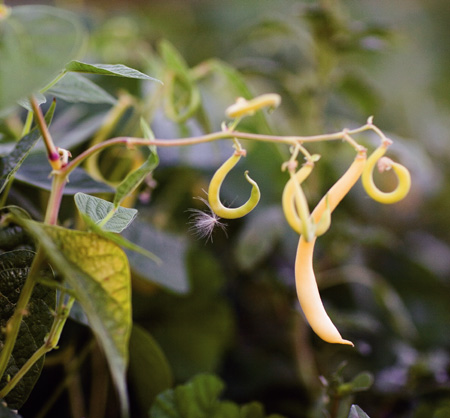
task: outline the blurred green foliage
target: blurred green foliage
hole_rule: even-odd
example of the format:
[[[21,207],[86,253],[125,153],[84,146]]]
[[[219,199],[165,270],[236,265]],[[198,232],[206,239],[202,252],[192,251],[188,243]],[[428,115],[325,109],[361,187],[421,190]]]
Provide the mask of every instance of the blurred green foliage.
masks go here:
[[[287,175],[279,170],[288,154],[286,148],[268,144],[244,144],[248,151],[244,166],[259,183],[263,197],[257,209],[247,218],[229,222],[226,234],[218,230],[211,243],[198,242],[189,232],[189,208],[205,209],[195,196],[202,196],[214,171],[231,153],[228,142],[176,149],[159,149],[160,164],[135,201],[142,227],[128,233],[145,248],[169,259],[171,270],[150,271],[138,256],[130,256],[133,273],[134,340],[136,356],[144,356],[146,346],[151,357],[143,358],[141,371],[132,360],[129,379],[133,416],[144,417],[157,393],[206,372],[219,374],[227,386],[223,396],[239,404],[261,401],[267,414],[277,413],[290,418],[347,417],[354,402],[371,417],[447,417],[450,400],[450,194],[449,49],[448,45],[450,8],[445,0],[360,1],[316,0],[189,1],[145,2],[72,2],[68,0],[57,3],[76,8],[90,30],[89,61],[128,65],[165,82],[165,86],[128,79],[91,78],[112,95],[119,98],[126,89],[134,101],[108,136],[140,134],[139,121],[143,116],[159,139],[193,135],[220,129],[224,109],[239,96],[248,97],[275,91],[283,96],[282,106],[270,115],[259,114],[242,122],[242,127],[251,132],[308,135],[361,126],[370,115],[395,140],[391,152],[411,170],[414,187],[406,200],[388,208],[369,200],[357,186],[336,210],[330,232],[318,241],[315,265],[325,306],[344,336],[355,342],[355,348],[325,344],[311,333],[296,303],[293,268],[297,238],[284,221],[279,203]],[[26,418],[46,409],[49,388],[56,392],[63,381],[63,394],[47,407],[46,417],[67,417],[77,401],[84,400],[91,417],[116,416],[117,409],[106,366],[85,327],[74,321],[67,327],[60,351],[50,355],[42,376],[21,413]],[[72,151],[82,150],[100,127],[109,104],[70,104],[60,101],[52,128],[54,137],[70,143]],[[336,143],[323,143],[308,148],[323,155],[306,187],[309,201],[316,202],[352,160],[348,148]],[[44,192],[21,180],[20,170],[9,200],[39,215]],[[222,191],[228,202],[242,202],[249,191],[239,168],[228,176]],[[137,157],[131,151],[99,156],[99,164],[105,177]],[[61,222],[78,224],[71,195],[65,197]],[[14,118],[0,124],[2,146],[14,137]],[[370,148],[374,146],[370,136],[357,138]],[[148,398],[141,387],[149,384]],[[145,384],[153,372],[156,380]]]

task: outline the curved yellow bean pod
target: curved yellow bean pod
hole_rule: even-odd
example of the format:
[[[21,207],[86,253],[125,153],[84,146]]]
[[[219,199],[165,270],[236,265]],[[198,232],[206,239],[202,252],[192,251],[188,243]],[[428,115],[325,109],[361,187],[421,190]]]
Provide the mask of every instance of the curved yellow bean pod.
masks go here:
[[[236,100],[236,103],[228,107],[225,112],[229,118],[236,118],[248,115],[253,115],[256,111],[261,109],[265,107],[274,108],[278,107],[281,102],[281,96],[277,94],[273,93],[264,94],[250,100],[247,100],[241,97]]]
[[[246,180],[252,185],[251,197],[241,206],[237,208],[228,208],[223,205],[220,200],[220,188],[226,176],[237,163],[244,154],[244,151],[236,151],[215,173],[210,183],[208,190],[208,201],[212,211],[220,217],[227,219],[236,219],[244,216],[254,209],[258,203],[260,198],[260,191],[256,182],[250,178],[247,171],[245,173]]]
[[[291,227],[295,231],[299,234],[304,234],[304,223],[299,216],[297,211],[295,195],[297,190],[297,185],[300,186],[305,179],[310,175],[314,166],[313,162],[307,162],[288,180],[283,191],[282,200],[282,205],[286,220]],[[301,197],[304,197],[303,193]]]
[[[343,339],[326,312],[320,297],[313,268],[313,254],[316,237],[308,243],[302,235],[299,240],[295,265],[296,288],[299,301],[302,309],[308,322],[315,333],[326,342],[353,345],[351,341]],[[365,151],[360,151],[350,167],[321,200],[314,210],[311,216],[316,223],[320,222],[326,209],[332,212],[357,181],[361,175],[366,162],[366,155]]]
[[[393,204],[403,199],[409,192],[411,185],[411,179],[410,174],[406,167],[387,158],[383,157],[390,142],[384,142],[369,157],[365,168],[362,175],[362,184],[368,195],[378,202],[386,204]],[[392,168],[397,175],[398,183],[397,187],[392,192],[384,192],[378,189],[373,180],[373,172],[375,165],[378,162],[380,172],[391,169]]]

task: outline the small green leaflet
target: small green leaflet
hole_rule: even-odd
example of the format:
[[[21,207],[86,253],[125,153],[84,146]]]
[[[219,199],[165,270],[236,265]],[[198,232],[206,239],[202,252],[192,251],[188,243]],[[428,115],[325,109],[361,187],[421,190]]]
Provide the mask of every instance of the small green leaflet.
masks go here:
[[[219,399],[219,397],[224,388],[224,383],[217,376],[210,374],[200,374],[195,376],[187,383],[165,391],[158,395],[150,410],[149,418],[184,418],[188,417],[203,418],[283,418],[281,415],[273,414],[266,416],[263,406],[256,402],[252,402],[243,406],[239,406],[233,402]]]
[[[142,255],[150,259],[158,265],[161,263],[161,259],[153,253],[137,245],[118,234],[131,224],[137,214],[137,210],[119,207],[117,211],[111,203],[102,199],[82,193],[78,193],[74,196],[76,205],[89,229],[101,236],[113,242],[122,247],[129,249]],[[109,214],[113,214],[105,223],[103,222]]]
[[[370,418],[360,407],[356,405],[352,405],[350,411],[348,418]]]
[[[136,216],[138,211],[135,209],[121,207],[117,207],[110,202],[84,193],[76,193],[74,197],[77,208],[80,212],[88,217],[103,229],[112,232],[119,233],[129,226]]]
[[[149,76],[139,71],[126,66],[121,64],[112,65],[108,64],[90,64],[75,60],[73,60],[65,66],[66,71],[85,73],[104,75],[147,80],[155,81],[161,83],[161,81],[155,78]]]
[[[132,172],[128,174],[124,180],[120,184],[117,188],[113,203],[115,208],[118,208],[124,199],[134,191],[139,185],[157,166],[159,162],[159,158],[156,152],[151,152],[146,161],[142,165]]]

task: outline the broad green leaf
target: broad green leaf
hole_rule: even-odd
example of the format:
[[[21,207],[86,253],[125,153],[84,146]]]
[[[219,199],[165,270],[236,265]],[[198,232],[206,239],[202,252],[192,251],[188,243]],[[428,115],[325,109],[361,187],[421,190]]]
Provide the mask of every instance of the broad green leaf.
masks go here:
[[[156,340],[143,328],[134,324],[132,330],[130,341],[130,352],[129,379],[131,386],[131,392],[143,411],[147,412],[158,394],[172,386],[173,380],[172,372],[168,361]]]
[[[11,211],[15,216],[16,222],[26,229],[41,246],[45,251],[49,260],[64,278],[73,290],[89,321],[91,327],[105,353],[121,403],[122,416],[128,416],[128,401],[125,376],[128,359],[128,346],[132,323],[131,314],[131,292],[129,267],[126,255],[117,245],[93,233],[71,230],[55,226],[46,225],[21,218],[16,211]]]
[[[19,105],[31,112],[33,111],[29,99],[25,98],[17,101]],[[33,96],[39,106],[40,105],[46,103],[47,99],[44,95],[38,92],[37,92],[33,94]]]
[[[109,231],[104,229],[96,223],[89,217],[85,214],[81,213],[83,219],[88,227],[88,229],[97,234],[113,242],[122,247],[138,253],[145,257],[150,259],[159,266],[162,262],[160,258],[156,255],[135,244],[114,232]]]
[[[137,214],[137,210],[135,209],[122,207],[117,207],[110,202],[84,193],[76,193],[74,197],[76,205],[79,211],[94,221],[97,225],[101,223],[101,228],[107,231],[119,233],[129,226],[135,218]],[[108,217],[108,220],[103,225],[102,222]]]
[[[189,290],[189,284],[186,272],[185,256],[186,254],[186,243],[182,238],[166,232],[159,231],[147,223],[136,220],[131,226],[124,231],[123,235],[130,241],[161,258],[160,266],[153,261],[136,252],[131,252],[127,251],[131,268],[140,278],[150,281],[177,293],[187,293]]]
[[[149,412],[149,418],[266,418],[264,408],[258,403],[254,402],[240,407],[234,403],[229,401],[220,400],[219,397],[224,389],[224,384],[221,379],[214,375],[208,374],[201,374],[194,377],[187,383],[165,391],[157,397]],[[271,415],[267,418],[284,418],[280,415]]]
[[[65,67],[66,71],[96,74],[138,79],[149,80],[156,81],[161,83],[161,81],[147,75],[139,71],[126,66],[121,64],[109,65],[111,64],[90,64],[75,60],[68,63]]]
[[[46,91],[46,94],[56,97],[71,103],[80,103],[78,102],[86,103],[101,104],[105,103],[114,105],[117,101],[116,99],[99,86],[81,75],[82,74],[68,73],[59,80],[56,84]]]
[[[51,190],[51,184],[52,180],[50,176],[51,168],[49,165],[45,154],[39,153],[34,154],[30,154],[23,163],[16,174],[15,179],[24,183],[49,191]],[[81,191],[88,193],[111,193],[115,190],[104,183],[99,182],[93,179],[84,169],[78,167],[69,175],[69,183],[65,184],[64,195],[73,195]]]
[[[36,126],[31,132],[19,141],[8,155],[1,157],[0,162],[0,194],[8,183],[16,173],[32,149],[41,137],[39,129]],[[48,126],[50,125],[55,109],[55,103],[54,101],[44,117]],[[49,168],[49,172],[51,171],[50,166],[47,161],[46,164]]]
[[[139,185],[157,166],[159,162],[158,154],[151,152],[149,156],[146,161],[142,165],[132,172],[128,174],[124,180],[120,184],[117,188],[113,203],[114,207],[120,209],[120,205],[124,199],[134,191]]]
[[[43,345],[45,337],[53,322],[52,310],[55,308],[56,296],[55,290],[42,285],[36,285],[28,306],[28,313],[23,320],[12,355],[9,361],[8,366],[1,382],[1,387],[5,386],[8,375],[13,377],[29,358]],[[23,285],[27,276],[35,253],[27,250],[16,250],[0,254],[0,326],[4,329],[8,320],[12,315]],[[44,358],[40,358],[13,390],[5,398],[10,408],[18,409],[25,402],[33,388],[41,372],[44,362]],[[48,267],[41,272],[40,278],[53,281],[53,273]],[[0,333],[0,341],[4,342],[4,333]]]
[[[357,405],[352,405],[350,411],[348,418],[371,418]]]
[[[84,32],[75,15],[65,10],[44,6],[20,6],[12,8],[12,13],[8,18],[0,22],[0,110],[10,107],[17,101],[27,97],[43,88],[55,78],[63,69],[66,63],[77,56],[83,44]]]

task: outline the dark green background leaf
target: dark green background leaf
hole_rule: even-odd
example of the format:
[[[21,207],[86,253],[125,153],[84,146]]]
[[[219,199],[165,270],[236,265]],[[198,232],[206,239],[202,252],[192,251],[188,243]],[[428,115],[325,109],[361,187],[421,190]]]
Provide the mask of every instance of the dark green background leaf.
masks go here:
[[[138,253],[127,251],[132,270],[136,273],[143,279],[148,280],[177,293],[187,293],[190,289],[185,266],[186,244],[185,240],[178,236],[160,231],[146,223],[136,220],[123,234],[125,238],[159,257],[162,261],[159,266],[152,260]]]
[[[172,372],[168,361],[156,340],[143,328],[138,325],[134,324],[132,330],[130,341],[130,362],[128,371],[132,397],[137,400],[141,410],[146,413],[149,409],[155,398],[159,393],[171,387],[173,382]]]
[[[42,285],[36,285],[28,306],[28,314],[23,319],[14,349],[4,376],[1,382],[2,388],[6,383],[6,375],[14,376],[27,360],[33,355],[35,351],[43,345],[45,337],[53,322],[52,311],[55,307],[55,290]],[[0,254],[0,325],[3,329],[12,315],[23,285],[28,274],[35,253],[27,250],[16,250]],[[44,358],[41,358],[31,369],[11,392],[7,395],[6,400],[10,408],[18,409],[26,401],[38,378],[44,363]],[[52,280],[54,275],[49,267],[41,272],[41,279]],[[0,333],[0,341],[4,342],[4,334]]]
[[[49,177],[51,169],[45,154],[31,154],[24,162],[15,176],[16,180],[26,183],[47,191],[51,191],[51,178]],[[69,175],[69,181],[64,190],[64,195],[73,195],[81,191],[88,193],[111,193],[115,190],[104,183],[99,182],[90,177],[84,169],[78,167]]]

